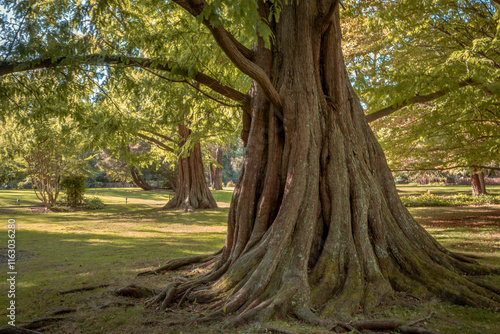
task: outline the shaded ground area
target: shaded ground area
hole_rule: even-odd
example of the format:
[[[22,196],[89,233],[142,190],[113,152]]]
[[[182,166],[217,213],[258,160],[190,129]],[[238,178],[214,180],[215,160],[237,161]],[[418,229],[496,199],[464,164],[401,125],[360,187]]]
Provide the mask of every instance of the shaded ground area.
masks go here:
[[[158,268],[168,259],[210,253],[222,247],[225,237],[227,214],[231,191],[214,193],[225,207],[188,213],[180,211],[165,211],[160,209],[164,202],[164,197],[156,198],[154,193],[104,190],[100,193],[107,206],[102,210],[35,214],[26,208],[0,210],[0,220],[16,219],[16,244],[19,257],[17,263],[18,278],[16,283],[17,325],[26,325],[37,319],[58,318],[50,322],[40,322],[38,330],[47,333],[214,333],[231,334],[258,333],[264,327],[279,327],[299,333],[333,333],[322,328],[305,325],[292,319],[285,319],[268,323],[257,323],[237,328],[225,328],[222,322],[196,325],[188,320],[198,315],[196,306],[188,305],[181,309],[175,308],[167,314],[144,308],[144,298],[119,297],[114,294],[114,290],[130,284],[149,287],[157,291],[163,289],[169,280],[194,277],[207,269],[189,267],[180,271],[151,276],[135,276],[142,271]],[[411,213],[444,245],[452,250],[478,256],[481,263],[500,267],[500,206],[471,206],[467,207],[445,207],[411,208]],[[500,333],[500,312],[453,305],[436,300],[418,300],[411,296],[400,295],[394,300],[389,300],[378,308],[376,314],[367,315],[360,313],[355,316],[355,320],[370,318],[397,318],[409,321],[424,318],[435,312],[425,323],[427,328],[446,333],[478,333],[493,334]],[[0,226],[0,258],[3,264],[7,261],[4,254],[7,243],[6,223]],[[5,319],[5,307],[8,302],[6,294],[0,294],[0,318]],[[101,285],[109,286],[65,294],[60,291]],[[500,275],[485,278],[489,282],[500,287]],[[0,190],[0,203],[7,200]],[[1,281],[0,288],[5,292],[6,282]],[[124,196],[128,196],[129,200],[125,205]]]

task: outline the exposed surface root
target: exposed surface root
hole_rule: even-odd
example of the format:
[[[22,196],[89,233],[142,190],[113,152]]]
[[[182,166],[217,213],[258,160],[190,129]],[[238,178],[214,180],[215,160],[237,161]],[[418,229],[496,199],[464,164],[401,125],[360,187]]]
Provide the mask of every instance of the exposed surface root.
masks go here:
[[[132,284],[121,288],[114,291],[115,294],[121,296],[137,298],[144,298],[153,296],[155,294],[154,290],[142,287],[137,286],[137,285]]]
[[[49,318],[44,318],[35,320],[26,325],[22,326],[23,328],[33,330],[41,329],[42,328],[50,325],[54,323],[66,320],[68,319],[61,317],[47,317]]]
[[[176,295],[176,291],[179,284],[180,283],[171,283],[167,285],[167,286],[162,292],[155,297],[152,298],[145,303],[146,307],[150,307],[157,304],[161,303],[159,307],[160,310],[165,311],[172,301],[175,299]]]
[[[139,273],[137,276],[155,275],[167,271],[176,270],[182,267],[193,264],[199,264],[197,263],[203,264],[208,263],[208,265],[212,263],[222,251],[222,249],[212,254],[188,257],[176,259],[169,260],[166,264],[159,268],[154,270],[150,270]]]
[[[362,331],[394,331],[398,333],[417,334],[437,334],[437,332],[418,327],[409,326],[405,326],[403,321],[398,319],[377,319],[373,320],[366,320],[347,323],[340,322],[335,324],[330,330],[338,333],[343,331],[343,330],[356,333],[362,333]],[[420,319],[409,324],[414,324],[422,321],[426,319]]]
[[[109,284],[105,284],[101,285],[91,286],[79,288],[69,290],[61,291],[60,290],[60,294],[66,294],[78,292],[89,291],[94,290],[100,288],[108,287],[111,285]]]
[[[41,334],[41,332],[31,330],[13,326],[8,326],[4,327],[1,327],[0,330],[0,334]]]
[[[52,315],[54,316],[67,314],[77,312],[77,309],[71,308],[65,308],[67,309],[62,309],[54,312],[50,315]]]

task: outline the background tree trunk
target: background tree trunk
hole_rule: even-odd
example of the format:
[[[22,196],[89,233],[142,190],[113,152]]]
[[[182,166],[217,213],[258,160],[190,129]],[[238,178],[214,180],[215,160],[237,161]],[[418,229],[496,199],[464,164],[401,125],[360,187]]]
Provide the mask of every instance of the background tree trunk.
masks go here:
[[[473,196],[478,196],[487,194],[485,182],[485,178],[484,171],[471,168],[470,171],[471,179],[471,183]]]
[[[210,167],[210,180],[212,188],[212,189],[217,190],[222,190],[223,188],[222,175],[223,170],[222,167],[218,167],[215,165],[211,164]],[[220,165],[222,165],[222,147],[219,145],[215,146],[209,147],[209,151],[213,159]]]
[[[217,204],[208,187],[205,175],[203,164],[201,147],[198,143],[190,152],[189,156],[179,158],[178,169],[178,175],[174,197],[165,205],[164,209],[180,208],[186,211],[191,211],[195,209],[201,209],[216,208]],[[181,139],[180,146],[184,145],[189,137],[190,131],[185,124],[179,124],[178,128]]]
[[[225,246],[213,271],[193,281],[169,287],[163,307],[175,296],[184,296],[198,303],[212,301],[215,311],[210,317],[233,314],[237,323],[253,318],[293,315],[308,322],[325,324],[312,310],[311,306],[327,315],[371,311],[385,298],[401,290],[422,299],[434,295],[460,304],[500,307],[500,294],[471,282],[466,274],[482,274],[494,272],[492,268],[484,268],[459,255],[447,251],[414,220],[401,202],[383,152],[366,121],[362,108],[349,81],[341,50],[341,36],[337,1],[318,0],[293,2],[283,6],[279,22],[270,22],[274,35],[272,50],[266,49],[261,38],[256,48],[256,64],[267,73],[283,102],[281,109],[272,105],[255,81],[250,89],[252,118],[242,171],[231,202]],[[264,19],[269,17],[271,3],[259,1],[259,13]]]
[[[153,190],[153,187],[148,184],[142,177],[135,167],[131,167],[131,174],[134,184],[135,184],[142,189],[146,191],[150,191]]]

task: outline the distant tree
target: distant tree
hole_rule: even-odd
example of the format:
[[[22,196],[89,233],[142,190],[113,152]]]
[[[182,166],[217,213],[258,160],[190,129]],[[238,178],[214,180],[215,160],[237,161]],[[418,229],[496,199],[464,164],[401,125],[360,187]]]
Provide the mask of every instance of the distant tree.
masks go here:
[[[215,145],[213,146],[209,146],[208,150],[213,161],[210,165],[209,169],[210,181],[213,190],[223,190],[223,184],[222,180],[223,172],[222,160],[223,150],[220,145]]]
[[[2,153],[4,158],[13,166],[23,171],[28,175],[36,195],[46,208],[50,209],[56,202],[59,195],[61,178],[83,168],[85,164],[82,152],[83,148],[79,134],[71,131],[71,122],[64,123],[56,119],[49,119],[42,123],[20,124],[13,121],[0,124],[0,135],[4,144]]]

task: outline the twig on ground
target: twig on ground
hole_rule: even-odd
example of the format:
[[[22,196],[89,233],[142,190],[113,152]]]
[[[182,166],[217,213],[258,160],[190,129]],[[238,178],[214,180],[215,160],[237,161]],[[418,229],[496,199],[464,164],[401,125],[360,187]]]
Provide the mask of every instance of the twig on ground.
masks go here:
[[[297,334],[296,332],[284,329],[273,327],[268,327],[264,328],[261,328],[258,333],[261,334],[277,333],[278,334]]]
[[[425,318],[418,319],[407,324],[408,327],[412,327],[421,322],[423,322],[430,319],[431,318],[435,315],[435,312],[431,312],[428,316],[424,317]]]

